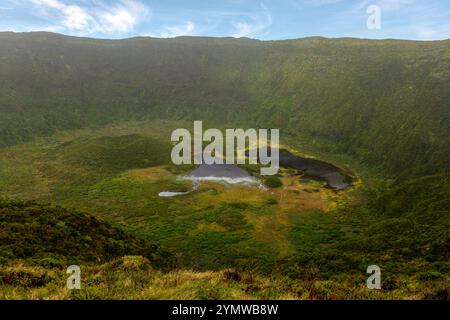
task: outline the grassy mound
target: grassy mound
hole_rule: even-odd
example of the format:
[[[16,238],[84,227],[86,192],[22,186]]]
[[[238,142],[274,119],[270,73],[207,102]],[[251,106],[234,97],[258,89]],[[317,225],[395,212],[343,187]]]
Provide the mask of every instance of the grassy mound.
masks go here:
[[[4,263],[19,260],[45,267],[66,267],[71,264],[105,262],[117,257],[132,254],[138,254],[149,258],[155,267],[167,267],[173,261],[170,255],[154,244],[126,234],[120,230],[91,216],[78,212],[67,210],[58,206],[39,204],[35,202],[24,202],[0,200],[0,262]]]
[[[281,180],[279,177],[275,176],[270,176],[266,178],[264,182],[267,187],[272,188],[278,188],[282,186],[283,185]]]
[[[125,256],[103,264],[88,266],[81,266],[82,270],[81,290],[67,290],[66,285],[67,275],[62,271],[32,267],[20,264],[4,268],[0,267],[0,299],[104,299],[193,299],[197,300],[216,299],[318,299],[397,299],[401,298],[416,299],[448,299],[448,291],[440,278],[426,284],[421,283],[414,279],[414,285],[406,285],[412,281],[406,278],[399,279],[382,290],[368,290],[364,282],[357,278],[344,280],[337,278],[326,280],[315,279],[312,277],[301,280],[294,280],[283,277],[265,277],[250,271],[237,271],[233,269],[227,269],[216,271],[195,272],[190,270],[175,270],[168,272],[162,272],[153,268],[149,260],[141,256]]]
[[[135,134],[109,137],[107,136],[84,141],[75,141],[64,146],[62,152],[64,159],[72,164],[83,165],[113,172],[117,172],[130,169],[151,167],[169,163],[171,146],[169,143]]]

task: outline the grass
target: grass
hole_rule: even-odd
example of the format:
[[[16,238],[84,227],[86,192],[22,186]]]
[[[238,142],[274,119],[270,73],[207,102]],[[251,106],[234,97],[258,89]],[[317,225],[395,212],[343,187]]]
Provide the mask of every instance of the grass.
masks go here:
[[[283,275],[283,283],[295,282],[290,289],[277,285],[270,289],[304,298],[448,298],[449,251],[450,159],[448,104],[448,41],[425,42],[314,38],[274,42],[253,41],[246,39],[135,39],[115,42],[78,39],[45,33],[22,34],[0,33],[3,77],[11,81],[0,89],[0,146],[14,146],[0,150],[0,194],[17,199],[34,199],[59,205],[100,218],[127,235],[161,243],[178,256],[181,266],[194,269],[192,277],[180,287],[192,291],[199,298],[225,297],[228,289],[215,290],[216,281],[192,287],[188,284],[199,271],[218,274],[228,267],[256,270],[268,278]],[[174,167],[168,163],[169,138],[173,128],[192,128],[192,122],[154,120],[160,118],[206,120],[221,122],[216,128],[231,127],[281,128],[282,142],[292,151],[326,160],[356,175],[354,187],[336,194],[315,181],[307,181],[289,172],[280,172],[278,188],[268,190],[230,188],[208,184],[184,196],[168,199],[158,197],[159,191],[186,190],[189,186],[177,180],[176,176],[190,170],[190,166]],[[34,251],[41,253],[39,270],[33,261],[16,264],[6,271],[6,279],[31,279],[31,285],[40,283],[43,272],[53,272],[59,239],[66,236],[66,222],[50,219],[49,233],[53,241],[31,242],[32,252],[19,238],[26,231],[18,221],[2,225],[15,243],[2,249],[2,258],[10,264],[17,253],[27,258]],[[128,291],[127,269],[107,263],[88,267],[97,278],[81,298],[122,297],[119,289],[131,296],[142,291],[133,284]],[[365,266],[379,262],[385,279],[383,293],[366,293],[364,286]],[[69,229],[69,238],[83,245],[89,245],[89,238],[78,238],[78,234],[99,240],[93,251],[106,259],[111,257],[100,249],[109,243],[105,235],[96,238],[81,227]],[[25,225],[45,237],[47,225],[31,221]],[[29,282],[1,286],[10,297],[15,297],[15,290]],[[170,289],[157,297],[182,296],[183,292]],[[108,250],[123,249],[120,236]],[[45,293],[26,288],[36,297],[46,297]],[[95,272],[105,267],[106,278]],[[134,119],[154,119],[146,121],[117,122]],[[249,166],[250,172],[257,176],[257,167]],[[16,54],[23,49],[31,54]]]
[[[267,187],[272,188],[278,188],[282,186],[283,184],[279,177],[275,176],[270,176],[266,178],[264,182]]]
[[[143,282],[156,289],[156,294],[128,283],[139,280],[140,270],[135,277],[120,268],[115,279],[110,264],[85,265],[94,280],[86,290],[75,294],[67,292],[56,285],[60,279],[53,267],[66,263],[61,257],[43,254],[37,259],[15,262],[11,258],[9,248],[2,249],[10,268],[20,270],[25,280],[31,267],[40,275],[43,267],[55,279],[38,288],[23,288],[18,284],[0,286],[0,293],[6,297],[122,298],[127,296],[139,298],[188,297],[195,299],[219,297],[224,298],[351,298],[440,297],[446,292],[438,282],[447,283],[448,263],[434,253],[428,255],[432,258],[423,260],[427,244],[432,253],[447,245],[443,227],[433,230],[433,234],[443,233],[439,243],[406,231],[418,223],[404,218],[382,216],[364,205],[377,206],[377,202],[368,198],[365,190],[372,182],[370,173],[364,170],[358,173],[364,175],[352,188],[343,192],[336,192],[323,187],[323,183],[302,177],[288,169],[281,169],[277,178],[282,185],[274,189],[262,190],[254,187],[236,186],[231,187],[220,183],[201,183],[199,188],[183,196],[164,198],[157,196],[160,191],[184,191],[192,189],[190,182],[179,180],[178,176],[192,170],[192,166],[172,166],[164,156],[153,155],[152,149],[167,153],[171,146],[160,142],[170,129],[184,125],[176,122],[162,123],[160,132],[155,122],[108,126],[101,129],[60,132],[52,137],[0,150],[1,195],[19,199],[35,199],[39,202],[50,202],[72,210],[85,212],[106,222],[127,235],[159,244],[173,255],[178,267],[172,274],[163,274],[148,267],[140,274],[150,277]],[[274,288],[257,291],[235,283],[223,283],[218,280],[227,268],[272,282]],[[365,267],[375,262],[382,264],[390,289],[378,295],[365,291]],[[184,278],[176,286],[167,288],[163,282],[177,275]],[[410,239],[421,239],[420,254],[412,255],[415,248]],[[258,178],[258,167],[244,166]],[[422,229],[432,218],[421,218]],[[86,243],[89,239],[84,235],[75,242]],[[114,244],[108,251],[122,247],[119,241]],[[106,253],[93,250],[92,254],[107,257]],[[65,226],[56,221],[54,232]],[[433,215],[445,226],[445,217]],[[378,200],[385,193],[373,195]],[[421,231],[423,235],[431,236],[429,232]],[[191,277],[203,279],[197,283]],[[436,285],[436,290],[431,290],[430,284]],[[402,235],[400,240],[391,235]]]
[[[151,259],[155,266],[171,262],[169,258],[165,263],[161,257],[167,254],[155,244],[130,235],[92,216],[72,210],[68,210],[58,206],[42,204],[32,201],[23,202],[0,199],[0,264],[8,264],[12,261],[24,261],[46,267],[63,267],[69,264],[104,262],[128,254],[140,254]]]
[[[35,199],[54,202],[63,206],[90,213],[126,231],[151,241],[157,241],[177,254],[182,265],[200,270],[218,269],[251,263],[264,270],[281,256],[286,256],[294,251],[287,234],[291,224],[291,215],[304,207],[328,208],[327,203],[332,196],[325,193],[311,194],[301,191],[301,187],[316,182],[292,183],[267,193],[253,187],[230,187],[215,183],[202,183],[198,190],[183,196],[171,198],[162,198],[157,195],[162,191],[185,191],[191,188],[190,183],[177,180],[177,176],[191,170],[193,166],[175,167],[162,157],[157,158],[151,153],[170,154],[158,139],[160,133],[152,130],[144,123],[139,126],[132,123],[127,128],[121,127],[76,131],[71,134],[64,132],[46,140],[6,149],[0,153],[8,171],[20,165],[30,172],[23,177],[34,179],[27,182],[35,192],[31,193],[17,185],[17,180],[11,179],[4,183],[9,187],[2,190],[3,195],[29,198],[31,194]],[[21,190],[19,194],[10,193],[8,188]],[[285,171],[283,181],[289,180],[290,175]],[[171,127],[179,127],[182,123],[170,123]],[[21,162],[20,156],[25,154],[27,159]],[[242,193],[246,193],[246,200],[242,201]]]
[[[70,291],[64,287],[66,276],[63,271],[54,269],[50,271],[42,268],[19,265],[14,268],[8,268],[0,269],[0,275],[7,276],[11,279],[14,273],[21,272],[23,280],[13,286],[6,285],[0,286],[0,299],[37,299],[43,297],[53,299],[291,299],[295,297],[287,291],[283,292],[279,290],[282,286],[282,282],[246,273],[238,273],[232,270],[225,270],[218,272],[195,272],[187,270],[178,270],[165,273],[154,269],[146,258],[138,256],[128,256],[97,266],[82,266],[83,281],[81,290]]]
[[[100,265],[90,266],[81,265],[82,281],[81,290],[69,290],[65,287],[66,277],[65,270],[45,268],[23,264],[0,268],[0,299],[169,299],[188,300],[223,299],[236,299],[251,300],[255,299],[278,300],[306,299],[445,299],[445,287],[440,278],[425,283],[418,277],[410,279],[404,278],[397,280],[394,288],[378,290],[367,290],[363,278],[354,276],[344,279],[335,278],[326,280],[319,280],[312,278],[299,281],[280,276],[276,277],[264,277],[249,271],[238,271],[231,269],[216,271],[196,272],[188,270],[175,270],[168,272],[162,272],[154,269],[148,260],[140,256],[125,256]],[[17,283],[12,279],[20,279]]]

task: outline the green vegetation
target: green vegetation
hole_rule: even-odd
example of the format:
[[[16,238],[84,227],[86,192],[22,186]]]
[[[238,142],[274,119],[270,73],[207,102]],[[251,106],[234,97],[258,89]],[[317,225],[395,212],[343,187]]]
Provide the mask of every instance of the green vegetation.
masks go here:
[[[282,182],[279,177],[275,176],[268,176],[264,181],[265,185],[270,188],[278,188],[282,186],[283,185]]]
[[[246,39],[191,38],[161,39],[136,38],[122,41],[82,39],[46,33],[0,33],[0,68],[3,80],[0,95],[0,145],[8,145],[28,140],[37,135],[48,135],[62,129],[75,129],[128,120],[156,119],[199,119],[253,127],[282,128],[282,136],[302,137],[328,151],[345,153],[379,168],[398,174],[411,167],[420,168],[422,174],[449,167],[449,112],[449,41],[424,42],[310,38],[297,40],[263,42]]]
[[[154,269],[146,258],[139,256],[125,256],[100,265],[88,266],[83,266],[83,273],[84,285],[80,290],[69,290],[65,288],[66,276],[64,271],[20,264],[12,267],[0,268],[0,278],[3,284],[0,288],[0,298],[6,299],[124,299],[289,299],[380,299],[423,298],[427,299],[438,298],[446,298],[445,293],[438,281],[430,282],[426,287],[418,277],[413,281],[403,278],[399,279],[395,285],[401,287],[387,291],[370,291],[360,284],[364,279],[355,278],[342,281],[342,279],[316,281],[309,276],[303,281],[298,281],[283,277],[264,277],[249,271],[239,271],[228,269],[220,271],[198,272],[183,270],[163,272]],[[438,285],[440,289],[433,288],[432,285]],[[21,281],[11,283],[13,279]],[[430,274],[423,276],[428,277],[434,277]]]
[[[150,167],[165,164],[170,161],[170,154],[171,148],[170,144],[161,142],[157,140],[141,136],[137,134],[128,135],[113,137],[102,137],[91,140],[79,142],[77,141],[69,141],[62,145],[63,160],[71,164],[75,163],[91,167],[92,169],[99,168],[113,172],[118,172],[129,169]]]
[[[0,32],[0,195],[10,199],[0,200],[0,298],[185,298],[202,299],[225,298],[290,298],[323,299],[367,298],[448,299],[450,262],[450,142],[450,50],[449,41],[424,42],[310,38],[297,40],[264,42],[245,39],[181,38],[167,40],[138,38],[120,41],[83,39],[46,33],[13,34]],[[194,168],[170,164],[170,132],[177,127],[191,128],[193,119],[219,127],[281,128],[282,145],[333,163],[356,175],[354,187],[337,193],[291,169],[264,181],[270,190],[205,183],[186,195],[170,198],[158,197],[160,191],[188,191],[192,184],[176,178]],[[86,269],[87,283],[81,292],[71,293],[64,288],[66,265],[79,262]],[[383,290],[374,293],[365,287],[366,267],[374,263],[382,268]],[[257,177],[260,167],[243,166]]]
[[[126,234],[122,231],[83,213],[67,210],[58,206],[45,205],[32,202],[21,202],[5,200],[0,200],[0,263],[7,264],[13,261],[27,262],[45,267],[56,267],[63,268],[70,264],[87,263],[96,263],[108,261],[114,258],[132,254],[139,254],[149,259],[156,268],[167,268],[175,263],[175,259],[168,253],[161,249],[156,245]]]

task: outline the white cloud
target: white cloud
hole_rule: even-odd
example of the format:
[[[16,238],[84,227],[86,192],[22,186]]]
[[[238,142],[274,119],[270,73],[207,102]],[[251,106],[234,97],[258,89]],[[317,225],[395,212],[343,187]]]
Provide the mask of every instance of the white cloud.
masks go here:
[[[38,7],[43,9],[52,10],[57,13],[62,21],[62,25],[69,29],[73,29],[78,30],[88,27],[90,19],[92,19],[88,13],[82,8],[76,5],[67,5],[57,0],[31,0],[32,3]]]
[[[89,21],[91,18],[83,9],[77,6],[76,6],[70,5],[72,6],[68,6],[64,7],[64,11],[63,11],[65,15],[64,24],[70,29],[81,29],[85,28],[89,25]]]
[[[121,0],[114,6],[109,5],[105,6],[101,9],[96,10],[96,15],[98,18],[100,31],[109,33],[116,32],[127,32],[132,31],[139,22],[150,16],[150,9],[146,6],[138,1],[126,0]]]
[[[127,11],[122,9],[116,11],[111,13],[108,12],[103,15],[104,23],[104,27],[109,31],[113,31],[126,32],[133,29],[136,22],[136,17],[131,14]]]
[[[232,21],[232,24],[235,30],[235,31],[232,36],[237,38],[242,37],[244,37],[251,34],[253,31],[253,30],[252,26],[248,23],[244,22],[240,22]]]
[[[170,38],[189,35],[192,35],[195,29],[195,24],[191,21],[189,21],[185,23],[186,24],[175,26],[169,26],[165,27],[163,31],[162,31],[158,34],[149,33],[148,36],[162,38]]]
[[[97,32],[108,33],[124,33],[132,31],[139,22],[144,19],[149,17],[150,13],[150,9],[139,1],[133,0],[121,0],[117,1],[113,4],[94,0],[88,0],[83,2],[83,6],[71,4],[71,6],[60,0],[30,0],[31,3],[35,5],[38,10],[36,14],[48,19],[60,26],[69,31],[78,31],[84,34]]]
[[[272,17],[270,12],[267,7],[261,4],[262,11],[258,13],[254,14],[249,14],[245,20],[237,20],[231,21],[232,27],[233,25],[234,30],[231,35],[231,36],[236,38],[252,36],[259,35],[267,28],[272,25]]]

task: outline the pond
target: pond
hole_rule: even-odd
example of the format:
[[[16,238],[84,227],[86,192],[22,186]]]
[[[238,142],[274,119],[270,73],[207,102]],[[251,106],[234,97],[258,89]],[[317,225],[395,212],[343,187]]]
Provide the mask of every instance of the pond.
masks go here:
[[[335,190],[343,190],[347,188],[351,185],[353,179],[339,168],[329,163],[320,160],[309,158],[305,158],[295,155],[284,149],[279,149],[280,162],[280,166],[292,168],[303,172],[304,176],[307,177],[318,180],[325,181],[327,186],[328,187]]]
[[[302,172],[304,177],[321,181],[325,181],[327,187],[337,191],[346,189],[351,185],[352,179],[349,175],[345,174],[341,169],[334,165],[320,160],[309,158],[305,158],[295,155],[284,149],[280,149],[279,152],[280,167],[292,168]],[[193,191],[197,188],[199,182],[203,181],[222,182],[233,185],[239,184],[252,185],[262,187],[261,182],[250,174],[244,169],[232,164],[201,164],[200,166],[180,179],[193,181]],[[158,194],[162,197],[170,197],[182,195],[189,193],[191,191],[183,192],[177,192],[163,191]]]
[[[199,167],[185,176],[184,179],[188,180],[197,181],[219,181],[224,182],[230,184],[259,184],[258,180],[254,177],[249,174],[246,170],[239,167],[235,165],[229,164],[201,164]]]
[[[221,182],[233,185],[239,184],[244,185],[257,185],[262,187],[261,183],[256,178],[252,176],[245,170],[235,165],[227,164],[201,164],[198,168],[181,178],[183,180],[188,180],[192,181],[192,190],[184,192],[163,191],[158,194],[161,197],[173,197],[187,194],[196,189],[201,181]]]

